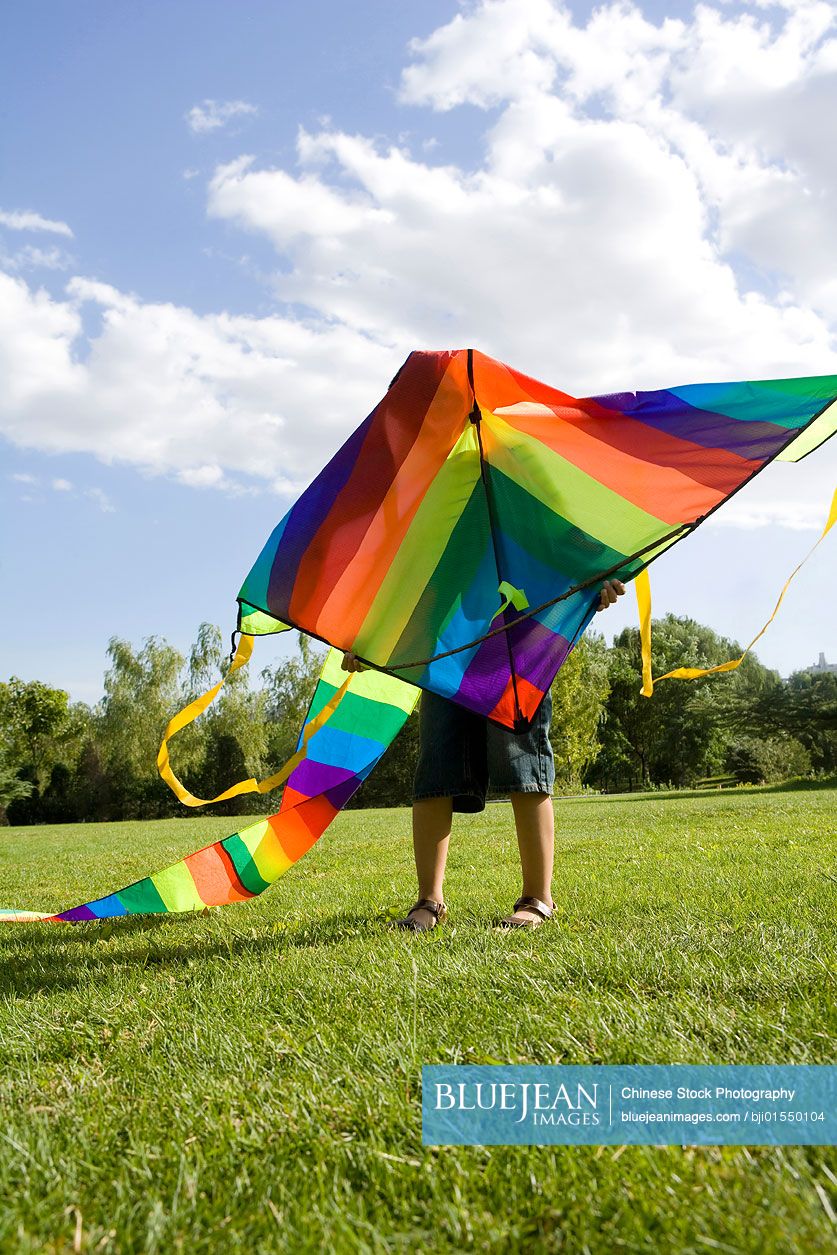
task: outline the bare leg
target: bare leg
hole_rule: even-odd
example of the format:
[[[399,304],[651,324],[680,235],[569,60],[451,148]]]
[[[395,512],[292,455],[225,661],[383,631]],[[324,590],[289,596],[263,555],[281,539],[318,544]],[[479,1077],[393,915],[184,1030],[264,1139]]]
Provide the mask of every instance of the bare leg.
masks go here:
[[[523,885],[522,896],[532,896],[549,905],[553,904],[551,889],[554,859],[554,809],[551,796],[544,793],[512,792],[510,796],[514,813],[521,864]],[[510,918],[541,923],[543,919],[534,909],[523,907]]]
[[[439,902],[443,901],[443,883],[452,823],[452,799],[447,797],[416,800],[413,804],[413,844],[418,883],[418,896]],[[432,924],[433,916],[424,908],[414,914],[417,923]]]

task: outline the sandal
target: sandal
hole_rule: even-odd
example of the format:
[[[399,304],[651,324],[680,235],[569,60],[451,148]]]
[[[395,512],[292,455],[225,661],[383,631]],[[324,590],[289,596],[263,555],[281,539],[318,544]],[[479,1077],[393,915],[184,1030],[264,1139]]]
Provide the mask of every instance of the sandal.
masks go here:
[[[410,909],[405,917],[393,921],[394,926],[414,932],[431,930],[444,921],[447,915],[446,905],[442,902],[438,902],[427,898],[420,898]],[[422,923],[413,917],[413,913],[421,909],[426,909],[434,918],[434,923]]]
[[[554,910],[554,904],[550,905],[532,896],[521,896],[514,904],[513,913],[524,907],[534,910],[541,918],[540,920],[517,920],[510,916],[499,921],[498,928],[502,930],[509,930],[517,928],[532,928],[539,927],[542,921],[549,919],[552,915]]]

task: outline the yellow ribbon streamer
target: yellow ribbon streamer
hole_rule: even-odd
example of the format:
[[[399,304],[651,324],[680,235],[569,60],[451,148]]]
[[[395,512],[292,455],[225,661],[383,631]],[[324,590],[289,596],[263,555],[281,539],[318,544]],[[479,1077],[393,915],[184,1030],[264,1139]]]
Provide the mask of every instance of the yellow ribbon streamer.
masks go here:
[[[640,625],[640,632],[642,667],[642,685],[641,692],[643,696],[650,697],[653,692],[653,684],[651,660],[651,602],[650,583],[647,568],[643,568],[635,579],[635,585]]]
[[[650,584],[646,568],[635,578],[635,584],[639,616],[643,680],[641,692],[644,697],[651,697],[655,683],[667,678],[690,679],[736,669],[764,634],[776,616],[791,582],[837,521],[837,489],[835,489],[826,523],[822,532],[812,547],[792,572],[784,584],[771,616],[743,652],[740,657],[709,668],[684,667],[670,671],[654,680],[652,676],[651,659],[651,605]]]
[[[267,793],[281,785],[307,754],[308,741],[328,720],[346,691],[352,679],[351,673],[315,718],[305,724],[302,734],[302,744],[290,759],[275,773],[261,781],[251,778],[238,782],[211,799],[200,799],[189,791],[174,774],[170,764],[168,742],[178,732],[191,723],[211,705],[230,676],[247,664],[252,653],[254,644],[254,637],[242,635],[239,640],[235,655],[227,673],[213,688],[189,704],[171,719],[165,730],[157,759],[158,772],[181,802],[192,807],[212,804],[251,792]]]

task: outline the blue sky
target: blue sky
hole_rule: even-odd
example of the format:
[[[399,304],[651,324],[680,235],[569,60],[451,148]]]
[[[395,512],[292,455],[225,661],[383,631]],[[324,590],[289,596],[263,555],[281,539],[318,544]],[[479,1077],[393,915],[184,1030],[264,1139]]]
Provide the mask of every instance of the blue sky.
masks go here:
[[[235,593],[265,537],[299,490],[376,401],[407,350],[472,343],[578,395],[702,380],[837,372],[833,145],[837,113],[835,5],[816,0],[788,5],[679,4],[563,5],[546,0],[405,4],[47,3],[13,8],[0,57],[5,123],[0,144],[0,362],[8,385],[0,406],[0,560],[5,594],[0,622],[0,673],[47,680],[88,701],[99,696],[108,637],[164,636],[185,650],[203,619],[232,627]],[[813,541],[837,475],[835,450],[829,447],[797,467],[776,467],[651,571],[656,612],[688,613],[743,641],[768,617],[785,576]],[[837,650],[833,540],[805,568],[758,654],[784,673]],[[636,619],[628,603],[597,622],[612,629]],[[267,662],[288,646],[280,641],[262,647]]]

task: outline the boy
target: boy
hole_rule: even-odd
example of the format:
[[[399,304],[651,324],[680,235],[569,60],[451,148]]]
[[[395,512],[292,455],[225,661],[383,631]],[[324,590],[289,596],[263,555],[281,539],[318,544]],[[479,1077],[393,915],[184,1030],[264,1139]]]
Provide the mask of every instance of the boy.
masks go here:
[[[502,928],[535,928],[552,915],[554,907],[550,889],[554,857],[554,813],[551,795],[554,779],[554,761],[549,735],[552,710],[551,695],[547,692],[531,730],[520,735],[495,727],[479,716],[433,693],[423,692],[420,707],[420,749],[414,784],[413,841],[419,896],[404,918],[395,921],[396,926],[413,931],[427,931],[443,921],[447,913],[442,892],[453,813],[482,811],[489,779],[496,790],[509,794],[513,810],[522,871],[523,893],[515,904],[513,914],[499,922]],[[597,610],[604,610],[626,591],[621,581],[614,579],[604,581]],[[352,653],[344,654],[343,670],[352,671],[361,669]]]

